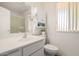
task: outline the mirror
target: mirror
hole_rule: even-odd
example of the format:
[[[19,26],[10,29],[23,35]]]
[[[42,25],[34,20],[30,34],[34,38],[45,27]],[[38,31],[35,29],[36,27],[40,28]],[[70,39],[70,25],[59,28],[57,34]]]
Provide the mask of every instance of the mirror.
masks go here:
[[[28,22],[24,21],[28,19],[25,17],[29,14],[28,9],[29,11],[29,6],[27,6],[23,3],[25,2],[0,2],[0,39],[8,37],[15,37],[19,36],[20,38],[21,35],[24,36],[26,31],[27,26],[25,29],[25,27],[26,25],[24,24]],[[25,15],[25,13],[26,13],[26,14]]]
[[[27,36],[25,35],[29,33],[35,35],[40,35],[45,34],[46,28],[46,13],[43,8],[44,7],[39,7],[37,6],[38,4],[37,5],[36,3],[36,7],[34,6],[35,4],[34,5],[31,4],[30,6],[29,3],[21,2],[0,2],[0,29],[1,27],[0,32],[0,38],[13,37]],[[41,5],[40,3],[39,5]]]

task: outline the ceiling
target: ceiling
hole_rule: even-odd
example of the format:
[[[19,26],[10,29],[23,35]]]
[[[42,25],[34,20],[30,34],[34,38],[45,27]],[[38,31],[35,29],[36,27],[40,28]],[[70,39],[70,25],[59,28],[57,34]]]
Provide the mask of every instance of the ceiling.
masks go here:
[[[29,7],[29,4],[22,2],[0,2],[0,6],[1,6],[10,10],[18,13],[21,14],[25,13],[25,11],[27,11]]]

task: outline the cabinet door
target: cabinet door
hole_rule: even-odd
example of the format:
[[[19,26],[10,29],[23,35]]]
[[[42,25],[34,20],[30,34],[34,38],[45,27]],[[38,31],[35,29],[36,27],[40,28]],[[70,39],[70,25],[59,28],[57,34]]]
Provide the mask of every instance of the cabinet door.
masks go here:
[[[44,47],[44,43],[46,43],[42,40],[38,42],[36,42],[30,45],[23,48],[23,54],[24,56],[28,56],[35,52],[41,48]]]
[[[22,49],[18,49],[18,50],[11,51],[7,56],[22,56]]]
[[[44,48],[41,48],[41,49],[32,54],[31,56],[44,56]]]

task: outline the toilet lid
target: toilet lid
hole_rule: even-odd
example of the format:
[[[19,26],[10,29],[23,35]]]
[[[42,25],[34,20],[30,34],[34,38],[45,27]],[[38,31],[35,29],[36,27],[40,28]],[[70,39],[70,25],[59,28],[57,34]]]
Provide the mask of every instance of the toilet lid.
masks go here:
[[[43,47],[46,49],[55,50],[59,50],[56,46],[49,44],[48,44]]]

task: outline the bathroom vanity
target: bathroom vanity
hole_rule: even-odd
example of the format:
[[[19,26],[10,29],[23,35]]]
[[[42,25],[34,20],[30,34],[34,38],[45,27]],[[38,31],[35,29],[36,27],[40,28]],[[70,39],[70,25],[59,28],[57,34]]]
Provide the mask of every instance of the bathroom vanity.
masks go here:
[[[27,38],[20,38],[22,37],[18,38],[20,37],[9,38],[0,40],[0,56],[44,56],[44,47],[45,41],[45,37],[40,35],[41,36],[28,35]]]
[[[18,11],[20,9],[16,8],[15,7],[14,9],[18,10],[17,11],[16,13],[15,10],[14,10],[9,9],[10,7],[9,8],[6,8],[2,6],[1,8],[0,6],[0,29],[1,27],[0,32],[0,56],[42,56],[44,55],[44,51],[45,37],[42,33],[46,32],[46,19],[45,12],[43,15],[43,11],[44,12],[42,8],[39,8],[31,6],[27,6],[28,9],[24,12],[25,11],[21,12],[21,15]],[[13,7],[13,6],[16,7],[16,6],[12,5],[15,4],[18,5],[20,8],[19,4],[20,5],[19,3],[6,3],[7,4],[6,6],[9,4],[11,6],[12,6],[12,8],[13,9]],[[5,3],[3,3],[1,4],[5,5]],[[31,33],[31,35],[27,34],[30,33]],[[24,5],[26,6],[25,3]],[[26,8],[25,6],[24,8]],[[27,32],[29,33],[26,33]],[[23,36],[24,35],[26,36]]]

